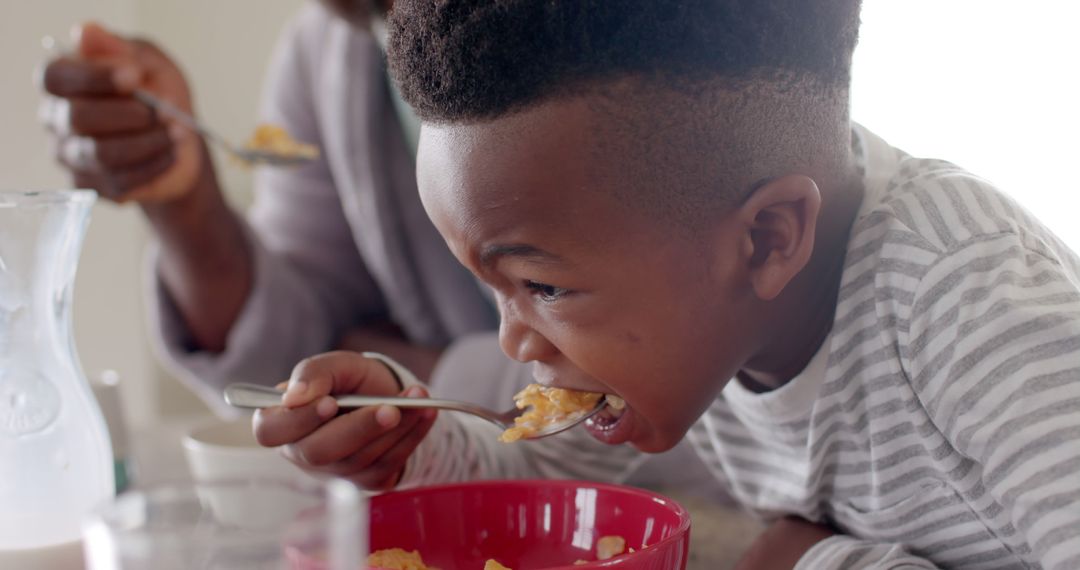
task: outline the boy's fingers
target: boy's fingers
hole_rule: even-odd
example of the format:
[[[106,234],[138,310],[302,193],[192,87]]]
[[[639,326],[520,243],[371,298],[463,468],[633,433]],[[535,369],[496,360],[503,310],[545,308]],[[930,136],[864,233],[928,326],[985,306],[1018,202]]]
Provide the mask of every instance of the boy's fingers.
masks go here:
[[[399,440],[386,452],[379,457],[361,474],[353,479],[360,485],[369,489],[384,489],[394,485],[398,482],[398,478],[408,459],[433,426],[436,416],[433,411],[426,410],[421,412],[421,417],[413,428]]]
[[[260,409],[256,413],[253,420],[255,436],[260,445],[267,447],[275,447],[296,442],[309,435],[326,422],[327,417],[319,414],[318,406],[319,402],[315,404],[294,408],[277,407]]]
[[[416,428],[422,418],[419,413],[407,413],[401,423],[396,427],[377,436],[366,445],[350,455],[343,458],[331,465],[331,473],[338,476],[351,477],[355,476],[371,466],[382,456],[394,447]]]
[[[401,423],[402,419],[402,412],[398,407],[384,405],[375,408],[375,419],[378,425],[385,429],[393,429]]]
[[[314,467],[324,467],[340,461],[369,447],[381,437],[388,434],[401,427],[401,415],[398,411],[398,421],[391,425],[381,425],[378,416],[380,410],[376,408],[363,408],[339,416],[327,422],[315,432],[291,445],[292,451],[303,462]]]
[[[397,382],[387,368],[381,363],[354,352],[338,351],[323,354],[306,359],[298,364],[293,370],[283,402],[286,407],[302,406],[322,396],[330,394],[353,393],[362,393],[366,395],[395,395],[398,389]]]
[[[415,385],[404,389],[400,395],[404,397],[417,398],[424,398],[429,397],[427,390],[423,386]]]

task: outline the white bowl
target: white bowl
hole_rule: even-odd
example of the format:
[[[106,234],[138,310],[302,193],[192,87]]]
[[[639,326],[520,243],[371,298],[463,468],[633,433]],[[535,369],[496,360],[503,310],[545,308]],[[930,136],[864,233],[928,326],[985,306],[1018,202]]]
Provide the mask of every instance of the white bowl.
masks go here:
[[[240,420],[214,420],[198,425],[185,435],[182,442],[186,458],[193,478],[198,481],[234,479],[307,479],[312,477],[283,457],[276,448],[267,448],[258,444],[253,434],[250,417]]]
[[[312,477],[283,457],[276,448],[263,447],[258,444],[252,432],[251,419],[233,421],[215,420],[200,425],[189,431],[182,441],[188,463],[193,479],[198,482],[211,483],[243,481],[311,481]],[[221,520],[242,526],[259,521],[276,524],[296,511],[299,506],[282,500],[254,501],[248,496],[216,491],[213,486],[200,490],[203,499]]]

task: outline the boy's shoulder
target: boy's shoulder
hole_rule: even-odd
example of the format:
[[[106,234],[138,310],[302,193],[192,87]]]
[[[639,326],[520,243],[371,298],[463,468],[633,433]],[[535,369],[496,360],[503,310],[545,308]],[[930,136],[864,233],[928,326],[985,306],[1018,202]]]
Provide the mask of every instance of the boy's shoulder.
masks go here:
[[[879,327],[892,340],[901,340],[914,321],[929,320],[960,307],[974,314],[1019,295],[1037,295],[1044,284],[1056,282],[1059,294],[1073,296],[1080,294],[1080,258],[1023,207],[991,183],[947,161],[912,157],[874,137],[864,152],[864,201],[850,234],[840,292],[838,315],[861,308],[872,310]]]
[[[989,181],[945,160],[913,157],[864,131],[862,139],[874,138],[865,144],[864,199],[858,218],[853,226],[850,248],[858,242],[873,241],[884,257],[897,256],[914,264],[959,263],[971,255],[978,255],[986,244],[1008,242],[1015,244],[1017,254],[1033,254],[1043,256],[1063,265],[1072,275],[1080,275],[1080,259],[1044,225],[1017,202]]]
[[[1033,239],[1030,245],[1041,248],[1040,240],[1052,234],[1015,201],[989,182],[947,161],[935,159],[909,157],[898,160],[896,173],[887,181],[879,200],[865,213],[870,216],[883,216],[895,231],[908,232],[927,246],[944,254],[966,247],[972,243],[1009,234]]]

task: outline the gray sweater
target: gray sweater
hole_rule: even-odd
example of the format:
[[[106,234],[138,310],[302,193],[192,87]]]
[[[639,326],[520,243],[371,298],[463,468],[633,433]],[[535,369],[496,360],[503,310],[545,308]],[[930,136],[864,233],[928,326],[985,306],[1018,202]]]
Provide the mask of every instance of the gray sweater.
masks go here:
[[[273,56],[262,108],[262,121],[284,126],[295,138],[317,144],[323,153],[319,162],[297,169],[265,169],[255,173],[256,199],[248,218],[248,235],[255,253],[253,290],[228,337],[226,352],[213,354],[186,350],[184,325],[160,285],[154,288],[156,323],[166,358],[213,407],[220,408],[220,388],[232,381],[266,382],[283,379],[301,358],[331,349],[343,333],[368,319],[384,317],[395,321],[415,343],[441,346],[471,333],[495,329],[497,315],[478,284],[454,259],[422,209],[416,187],[413,160],[398,123],[388,89],[382,55],[373,39],[311,2],[287,28]]]

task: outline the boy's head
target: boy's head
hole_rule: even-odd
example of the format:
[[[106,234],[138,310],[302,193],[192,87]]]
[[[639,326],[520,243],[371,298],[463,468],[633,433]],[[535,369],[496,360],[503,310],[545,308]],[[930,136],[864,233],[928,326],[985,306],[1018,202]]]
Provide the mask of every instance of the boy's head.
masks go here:
[[[418,179],[425,207],[457,257],[496,291],[502,316],[501,341],[510,357],[536,363],[535,376],[543,383],[621,395],[631,410],[621,419],[591,426],[594,435],[611,442],[629,441],[649,452],[674,446],[729,378],[761,354],[771,335],[769,317],[811,258],[823,193],[846,180],[850,169],[847,100],[850,60],[857,36],[858,0],[700,0],[687,2],[556,0],[397,0],[391,18],[390,63],[403,94],[425,122],[418,157]]]

